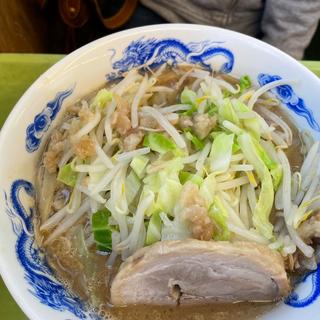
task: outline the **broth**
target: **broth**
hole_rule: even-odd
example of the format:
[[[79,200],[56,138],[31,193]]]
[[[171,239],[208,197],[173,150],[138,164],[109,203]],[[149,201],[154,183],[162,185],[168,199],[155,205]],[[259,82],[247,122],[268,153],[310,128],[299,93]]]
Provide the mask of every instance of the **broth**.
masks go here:
[[[145,307],[135,307],[117,308],[102,310],[102,315],[104,315],[106,319],[115,319],[138,320],[142,319],[147,320],[162,320],[166,319],[179,320],[183,319],[186,320],[228,320],[232,319],[247,320],[259,319],[264,314],[276,306],[274,304],[266,303],[236,303],[234,304],[219,304],[188,307],[153,307],[149,306]]]

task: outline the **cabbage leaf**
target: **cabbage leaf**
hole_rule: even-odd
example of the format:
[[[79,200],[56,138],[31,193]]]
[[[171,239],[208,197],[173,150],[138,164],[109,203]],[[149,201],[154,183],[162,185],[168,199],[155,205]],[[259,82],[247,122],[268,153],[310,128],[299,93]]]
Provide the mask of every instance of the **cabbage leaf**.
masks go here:
[[[161,240],[161,234],[162,222],[160,216],[160,211],[157,211],[152,214],[152,215],[148,225],[146,237],[146,245],[150,245],[156,242]]]
[[[214,196],[213,199],[213,203],[210,207],[208,211],[209,216],[217,227],[215,232],[213,238],[218,241],[226,241],[230,240],[230,235],[231,235],[227,225],[228,217],[228,213],[226,209],[218,196]]]
[[[152,132],[145,136],[143,143],[143,146],[148,147],[153,151],[163,154],[169,151],[174,150],[178,147],[176,145],[172,140],[172,139],[168,137],[161,133]]]
[[[226,171],[229,167],[231,159],[232,152],[234,139],[234,134],[228,134],[221,132],[220,134],[216,135],[213,141],[209,158],[210,158],[210,168],[212,172],[218,173],[222,173]]]
[[[270,173],[267,167],[257,151],[254,144],[253,139],[248,133],[241,133],[238,137],[238,142],[246,160],[251,164],[252,164],[261,182],[261,188],[258,200],[253,213],[253,223],[259,233],[267,239],[271,239],[273,236],[273,225],[270,223],[269,218],[272,209],[274,198],[274,192],[272,178]]]

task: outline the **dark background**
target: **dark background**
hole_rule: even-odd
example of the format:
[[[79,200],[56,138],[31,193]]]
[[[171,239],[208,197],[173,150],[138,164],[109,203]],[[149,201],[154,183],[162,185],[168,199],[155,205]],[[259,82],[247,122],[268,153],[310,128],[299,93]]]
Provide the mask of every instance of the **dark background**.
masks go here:
[[[140,26],[161,23],[165,23],[166,21],[145,7],[138,3],[134,13],[123,26],[115,28],[108,28],[103,23],[102,18],[106,18],[113,16],[123,4],[125,0],[0,0],[0,52],[33,53],[68,53],[85,44],[93,40],[117,31]],[[318,27],[317,31],[305,53],[304,60],[320,60],[320,28]],[[96,5],[98,4],[101,10],[102,17],[97,12]],[[135,0],[127,0],[130,2],[135,3]]]

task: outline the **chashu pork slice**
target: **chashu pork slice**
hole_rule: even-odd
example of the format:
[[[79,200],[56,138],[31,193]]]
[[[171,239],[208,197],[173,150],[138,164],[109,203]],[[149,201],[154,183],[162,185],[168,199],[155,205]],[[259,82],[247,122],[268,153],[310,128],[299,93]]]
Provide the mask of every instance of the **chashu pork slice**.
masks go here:
[[[276,301],[288,295],[290,290],[290,284],[284,266],[283,260],[279,253],[270,249],[266,246],[248,242],[237,242],[231,243],[225,242],[203,241],[190,239],[181,241],[164,241],[155,243],[151,246],[140,249],[123,263],[111,286],[111,301],[116,306],[120,306],[136,304],[164,305],[195,304],[218,302],[264,301]]]

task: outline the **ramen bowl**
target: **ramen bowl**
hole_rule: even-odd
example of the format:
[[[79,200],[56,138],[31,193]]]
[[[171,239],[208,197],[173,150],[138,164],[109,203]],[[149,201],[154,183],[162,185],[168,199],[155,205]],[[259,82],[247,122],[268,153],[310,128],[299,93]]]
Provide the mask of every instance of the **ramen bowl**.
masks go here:
[[[95,319],[100,318],[88,309],[85,303],[68,291],[60,281],[56,279],[35,242],[32,222],[32,218],[36,211],[36,199],[35,180],[39,158],[52,129],[62,116],[64,108],[109,81],[118,78],[130,69],[140,67],[158,67],[165,63],[174,64],[185,63],[194,64],[207,69],[240,75],[247,74],[258,87],[279,79],[295,79],[294,85],[283,85],[272,90],[293,118],[299,129],[309,131],[314,137],[319,138],[320,126],[319,96],[320,90],[320,82],[317,77],[290,56],[271,46],[253,38],[234,32],[212,27],[194,25],[170,24],[151,26],[133,29],[102,38],[87,45],[70,54],[48,70],[31,86],[18,102],[5,123],[0,136],[0,187],[1,191],[0,212],[0,267],[1,275],[14,298],[29,318],[33,320],[54,319]],[[305,276],[286,301],[279,303],[269,312],[264,315],[262,319],[311,319],[320,307],[320,271],[316,271]]]

